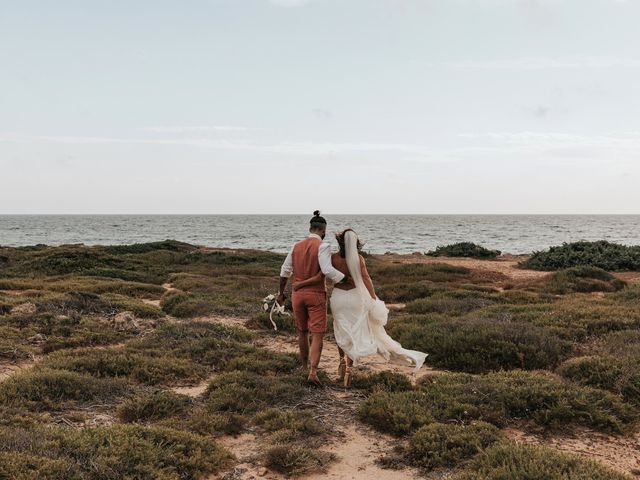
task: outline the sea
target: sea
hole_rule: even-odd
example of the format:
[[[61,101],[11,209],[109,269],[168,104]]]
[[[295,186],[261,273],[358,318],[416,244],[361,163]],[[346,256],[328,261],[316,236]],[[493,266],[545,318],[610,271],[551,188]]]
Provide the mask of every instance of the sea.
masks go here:
[[[402,253],[425,252],[441,245],[464,241],[471,241],[506,253],[524,254],[569,242],[583,240],[606,240],[627,245],[640,245],[640,215],[356,215],[327,215],[328,225],[327,240],[335,244],[334,233],[349,227],[354,229],[365,243],[364,250],[373,253]],[[12,246],[77,244],[96,245],[130,244],[172,239],[204,246],[269,250],[276,252],[287,252],[295,241],[305,236],[308,228],[309,215],[0,215],[0,246]]]

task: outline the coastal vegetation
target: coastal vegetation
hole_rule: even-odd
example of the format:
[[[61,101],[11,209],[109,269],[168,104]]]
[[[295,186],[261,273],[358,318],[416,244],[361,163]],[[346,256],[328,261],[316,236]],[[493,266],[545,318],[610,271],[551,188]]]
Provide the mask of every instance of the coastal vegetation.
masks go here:
[[[499,250],[491,250],[477,244],[470,242],[461,242],[442,246],[438,246],[435,250],[427,252],[426,255],[432,256],[459,257],[466,257],[484,259],[490,259],[498,257],[501,253]]]
[[[393,435],[395,450],[380,461],[383,466],[442,472],[452,478],[470,480],[535,478],[622,479],[627,476],[587,459],[509,440],[508,432],[514,429],[554,436],[584,431],[605,433],[615,438],[637,432],[640,415],[640,286],[616,277],[615,270],[635,269],[633,247],[619,248],[605,242],[570,244],[527,259],[515,271],[521,274],[524,267],[553,271],[524,277],[456,261],[452,254],[491,259],[470,246],[460,250],[444,248],[439,257],[369,255],[366,262],[380,297],[394,306],[386,330],[406,347],[426,351],[431,372],[414,381],[407,370],[356,371],[351,391],[309,388],[295,354],[282,345],[295,346],[293,317],[277,317],[278,332],[274,332],[260,299],[276,291],[282,255],[267,252],[208,249],[170,240],[138,245],[98,247],[81,246],[0,248],[0,446],[0,478],[87,479],[143,478],[197,479],[228,471],[243,461],[233,446],[235,436],[260,438],[250,462],[281,476],[299,476],[325,470],[341,460],[326,446],[339,441],[343,425],[358,425],[373,437],[378,431]],[[322,365],[329,370],[321,378],[327,384],[333,383],[332,365]]]
[[[595,267],[610,271],[635,271],[640,270],[640,246],[626,246],[602,240],[593,242],[585,241],[570,243],[552,247],[545,251],[537,252],[521,263],[521,267],[539,270],[551,271],[566,268],[584,266]]]

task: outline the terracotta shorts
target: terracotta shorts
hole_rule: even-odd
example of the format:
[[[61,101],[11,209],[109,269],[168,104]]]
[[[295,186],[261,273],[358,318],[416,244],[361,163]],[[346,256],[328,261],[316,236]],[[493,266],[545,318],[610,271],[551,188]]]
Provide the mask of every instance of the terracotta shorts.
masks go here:
[[[327,328],[327,297],[326,292],[300,290],[292,293],[292,308],[294,313],[296,326],[299,331],[308,331],[312,333],[324,333]]]

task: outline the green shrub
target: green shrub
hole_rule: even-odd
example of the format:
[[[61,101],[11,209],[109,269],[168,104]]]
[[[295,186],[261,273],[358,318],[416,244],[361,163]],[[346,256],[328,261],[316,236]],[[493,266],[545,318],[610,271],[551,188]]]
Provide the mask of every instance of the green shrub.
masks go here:
[[[416,466],[429,470],[439,467],[452,467],[484,450],[499,439],[499,430],[493,425],[483,422],[476,421],[467,425],[435,423],[423,426],[410,436],[407,454],[408,461]]]
[[[379,265],[373,264],[369,271],[376,282],[387,283],[394,283],[423,281],[440,282],[453,282],[465,279],[471,272],[469,268],[442,263],[423,264],[421,263],[399,263],[388,265]]]
[[[514,369],[518,368],[530,370],[544,368],[554,368],[570,351],[571,347],[570,343],[561,339],[549,329],[523,322],[508,322],[497,320],[470,319],[462,320],[434,320],[434,318],[413,316],[414,317],[400,317],[391,322],[388,328],[388,333],[405,347],[429,353],[429,365],[450,370],[477,373],[501,369]]]
[[[309,437],[322,434],[326,432],[326,428],[320,423],[314,419],[311,413],[307,411],[300,411],[292,410],[286,411],[276,408],[270,408],[257,414],[254,421],[269,433],[280,432],[290,441],[294,438],[298,437],[302,440],[309,440]]]
[[[217,376],[208,386],[206,404],[209,411],[218,412],[253,413],[275,405],[297,404],[306,391],[303,376],[293,375],[265,376],[249,372],[231,372]]]
[[[433,295],[427,298],[416,300],[406,305],[405,310],[408,313],[420,314],[429,313],[440,313],[452,316],[459,316],[480,308],[495,304],[499,299],[490,295],[479,292],[460,290],[452,290],[433,294]]]
[[[598,267],[607,271],[630,271],[640,270],[640,246],[626,246],[604,241],[589,242],[585,241],[571,243],[565,243],[561,246],[552,247],[547,251],[535,252],[531,257],[519,264],[525,268],[548,271],[580,266]]]
[[[370,393],[383,392],[394,392],[409,391],[413,389],[411,382],[407,376],[399,373],[387,371],[385,371],[363,376],[357,375],[353,377],[352,387],[365,390]]]
[[[294,445],[280,445],[268,449],[265,456],[265,464],[270,468],[282,474],[296,476],[324,470],[327,464],[335,458],[333,454],[315,449]]]
[[[513,443],[501,443],[494,445],[475,457],[464,473],[454,477],[458,480],[522,480],[526,479],[563,480],[630,480],[629,477],[601,465],[592,460],[581,458],[556,451],[551,449]]]
[[[640,406],[640,366],[636,357],[589,356],[570,359],[560,366],[558,373],[564,377],[584,385],[593,386],[621,394],[626,400]]]
[[[69,480],[82,479],[77,465],[67,458],[55,459],[39,456],[35,453],[27,452],[10,452],[0,451],[0,478],[10,480],[31,480],[35,479],[42,480]]]
[[[126,382],[118,379],[100,379],[74,372],[59,370],[40,369],[16,374],[0,384],[0,404],[12,406],[22,406],[36,410],[55,410],[89,402],[101,401],[106,402],[112,401],[126,394],[130,389]]]
[[[80,429],[53,427],[36,427],[29,429],[3,429],[0,433],[3,439],[10,437],[12,442],[3,442],[0,449],[4,454],[0,456],[0,473],[4,469],[12,474],[5,478],[19,478],[26,463],[33,476],[21,478],[61,478],[77,480],[105,480],[124,479],[177,480],[201,478],[206,475],[216,473],[230,464],[232,457],[226,450],[204,437],[167,428],[145,427],[134,425],[115,425],[111,427],[86,428]],[[68,468],[67,476],[59,477],[50,474],[50,468],[58,470]],[[15,462],[16,455],[26,460]]]
[[[551,375],[540,372],[513,371],[491,373],[486,375],[448,374],[426,377],[417,391],[373,394],[360,405],[359,417],[379,430],[397,435],[406,434],[433,422],[468,422],[472,420],[482,420],[501,427],[510,419],[529,419],[544,427],[551,428],[563,425],[582,425],[605,431],[622,432],[637,422],[639,414],[637,409],[623,402],[619,397],[608,392],[563,381]]]
[[[178,381],[187,382],[195,382],[205,377],[207,373],[206,368],[186,359],[177,357],[168,353],[161,355],[149,355],[125,350],[103,349],[87,349],[70,352],[63,352],[47,357],[42,365],[49,368],[85,373],[101,378],[114,377],[124,377],[137,382],[152,385],[174,383]]]
[[[401,283],[383,284],[377,289],[378,296],[388,302],[409,302],[418,299],[430,297],[432,295],[437,292],[441,292],[443,289],[442,287],[430,282],[399,282]],[[374,279],[377,283],[378,278]]]
[[[153,421],[165,418],[184,414],[187,410],[191,400],[185,396],[166,391],[156,391],[154,392],[145,392],[129,399],[119,406],[117,413],[120,420],[127,423],[136,422]]]
[[[588,266],[581,266],[560,270],[551,275],[549,280],[545,282],[544,289],[547,292],[556,294],[600,292],[611,292],[620,290],[624,288],[626,283],[600,268]]]
[[[439,246],[433,251],[428,251],[425,255],[434,256],[461,257],[465,257],[485,259],[495,258],[502,253],[498,250],[490,250],[484,247],[471,242],[461,242],[443,246]]]

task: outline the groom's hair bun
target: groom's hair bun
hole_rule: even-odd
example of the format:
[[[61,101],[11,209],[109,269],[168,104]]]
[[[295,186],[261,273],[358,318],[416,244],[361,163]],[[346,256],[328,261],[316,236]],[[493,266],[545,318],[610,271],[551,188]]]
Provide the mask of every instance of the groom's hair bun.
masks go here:
[[[311,226],[314,227],[319,227],[326,226],[327,223],[325,219],[321,216],[320,217],[320,212],[319,210],[315,210],[312,215],[314,215],[310,221]]]

